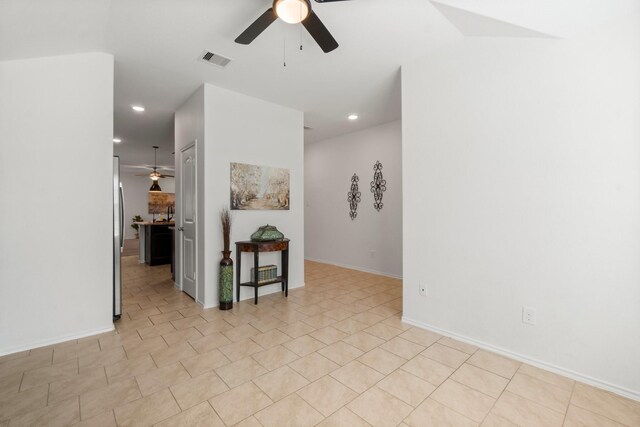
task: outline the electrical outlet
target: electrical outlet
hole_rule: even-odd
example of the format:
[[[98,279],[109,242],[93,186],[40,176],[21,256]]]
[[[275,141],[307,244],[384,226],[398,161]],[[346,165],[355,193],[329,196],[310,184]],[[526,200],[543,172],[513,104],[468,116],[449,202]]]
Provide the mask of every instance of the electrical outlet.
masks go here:
[[[370,254],[371,258],[375,258],[375,250],[370,250]]]
[[[427,295],[427,291],[426,284],[419,284],[419,294],[422,296],[426,297]]]
[[[532,325],[536,325],[536,309],[534,308],[527,307],[523,306],[522,313],[522,322],[526,324]]]

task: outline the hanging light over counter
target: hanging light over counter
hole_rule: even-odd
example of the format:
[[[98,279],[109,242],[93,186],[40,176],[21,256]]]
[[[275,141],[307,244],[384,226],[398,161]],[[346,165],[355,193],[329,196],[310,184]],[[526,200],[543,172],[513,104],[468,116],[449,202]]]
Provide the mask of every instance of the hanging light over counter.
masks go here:
[[[159,186],[158,182],[160,175],[157,171],[157,152],[158,146],[153,146],[154,150],[154,168],[152,173],[151,176],[152,181],[153,181],[152,185],[149,190],[151,192],[160,192],[162,191],[160,186]]]

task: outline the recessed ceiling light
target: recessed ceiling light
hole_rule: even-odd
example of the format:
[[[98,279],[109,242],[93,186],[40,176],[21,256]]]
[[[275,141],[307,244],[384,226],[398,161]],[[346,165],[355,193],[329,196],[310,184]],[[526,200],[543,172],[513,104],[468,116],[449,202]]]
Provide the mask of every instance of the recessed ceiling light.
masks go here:
[[[123,141],[119,138],[113,138],[113,142],[115,143],[119,143]]]
[[[354,121],[358,119],[360,117],[356,114],[352,114],[348,116],[348,119],[352,121]]]
[[[139,112],[144,112],[145,110],[146,109],[142,106],[138,105],[132,105],[131,107],[134,111]]]

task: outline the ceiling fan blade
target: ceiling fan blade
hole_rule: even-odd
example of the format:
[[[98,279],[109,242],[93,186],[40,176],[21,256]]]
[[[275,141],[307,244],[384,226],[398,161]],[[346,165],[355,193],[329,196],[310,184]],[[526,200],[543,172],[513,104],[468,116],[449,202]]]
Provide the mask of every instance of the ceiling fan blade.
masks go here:
[[[312,10],[309,15],[302,23],[307,30],[325,53],[328,53],[336,49],[339,45],[317,15]]]
[[[145,166],[147,165],[121,165],[122,168],[131,169],[147,169],[151,170],[153,169],[153,165]]]
[[[255,21],[239,36],[235,40],[236,43],[248,45],[256,38],[278,18],[272,7],[265,12]]]
[[[315,2],[320,3],[332,2],[341,1],[349,1],[347,0],[315,0]]]
[[[174,178],[174,176],[172,175],[166,175],[162,174],[161,176],[160,174],[160,178],[165,178],[170,177]]]

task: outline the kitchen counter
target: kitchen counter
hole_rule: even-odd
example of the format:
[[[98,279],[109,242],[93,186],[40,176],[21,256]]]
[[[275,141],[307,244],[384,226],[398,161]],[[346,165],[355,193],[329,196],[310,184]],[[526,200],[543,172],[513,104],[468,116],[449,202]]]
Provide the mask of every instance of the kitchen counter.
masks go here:
[[[139,257],[139,262],[153,266],[171,263],[172,255],[173,232],[172,228],[175,226],[175,222],[155,222],[143,221],[134,223],[139,225],[139,242],[140,246]]]

